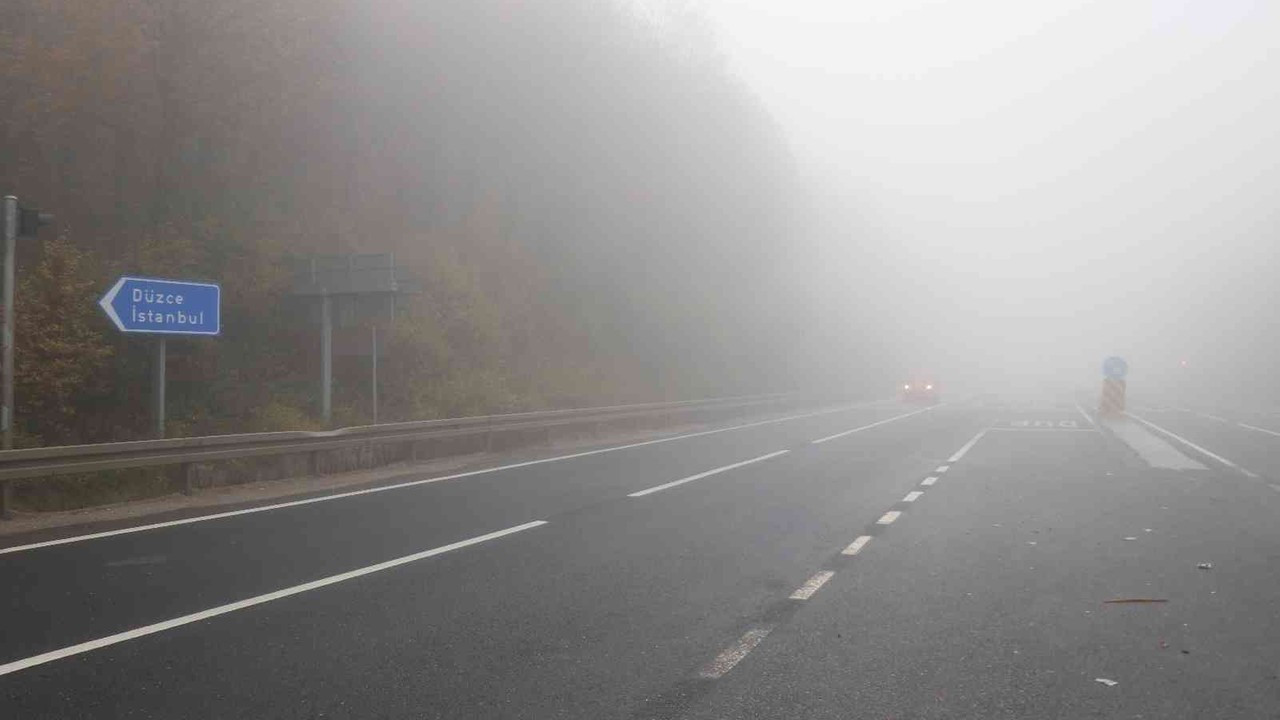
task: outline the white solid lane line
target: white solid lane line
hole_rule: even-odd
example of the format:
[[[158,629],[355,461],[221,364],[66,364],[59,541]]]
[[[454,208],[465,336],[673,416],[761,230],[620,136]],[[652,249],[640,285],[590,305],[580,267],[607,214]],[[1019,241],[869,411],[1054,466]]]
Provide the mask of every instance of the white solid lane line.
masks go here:
[[[216,607],[34,656],[0,665],[0,676],[5,675],[39,665],[207,619],[360,577],[544,525],[547,521],[535,521],[523,524],[339,574]]]
[[[1236,423],[1241,427],[1246,429],[1255,431],[1280,437],[1280,433],[1272,430],[1243,423]]]
[[[169,521],[148,524],[4,548],[0,548],[0,554],[12,553],[59,545],[220,519],[354,497],[532,466],[703,436],[807,418],[846,411],[885,401],[881,400],[838,408],[727,427],[559,456],[545,458],[383,486],[333,494]]]
[[[1096,428],[1096,424],[1092,418],[1088,414],[1078,402],[1074,402],[1075,407],[1081,416],[1085,418],[1089,425]]]
[[[902,513],[898,511],[888,511],[877,522],[877,524],[884,525],[892,524]]]
[[[790,450],[781,450],[744,461],[706,471],[698,474],[629,494],[628,497],[636,498],[644,496],[717,474],[762,461],[788,453]]]
[[[1189,440],[1132,413],[1125,413],[1130,417],[1159,432],[1225,465],[1234,469],[1251,478],[1259,478],[1257,474],[1233,462],[1194,443]]]
[[[795,591],[790,595],[790,599],[797,600],[807,600],[831,578],[835,573],[831,571],[821,571],[814,575]]]
[[[931,486],[935,484],[939,477],[933,476],[929,476],[924,479],[921,483],[921,485],[926,486]]]
[[[924,494],[920,491],[911,491],[903,498],[903,502],[910,503],[914,502]]]
[[[954,454],[948,459],[948,463],[953,463],[958,461],[966,455],[982,438],[988,431],[984,429],[980,431]]]
[[[941,405],[925,408],[900,415],[842,432],[812,441],[811,444],[820,444],[855,433],[869,429],[908,417],[933,410]]]
[[[728,672],[735,666],[771,632],[774,626],[766,626],[749,630],[735,643],[725,650],[699,672],[699,676],[705,679],[718,679]]]
[[[866,544],[870,542],[872,538],[864,535],[857,538],[848,546],[842,551],[843,555],[851,556],[856,555],[864,548]]]

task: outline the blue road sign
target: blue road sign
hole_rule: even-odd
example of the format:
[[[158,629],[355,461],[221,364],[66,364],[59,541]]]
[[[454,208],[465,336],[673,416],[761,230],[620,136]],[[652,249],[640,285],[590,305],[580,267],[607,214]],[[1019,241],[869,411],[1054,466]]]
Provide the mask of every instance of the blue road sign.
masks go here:
[[[149,278],[121,277],[113,287],[100,299],[99,304],[120,331],[135,333],[196,335],[218,335],[220,331],[220,287],[215,284],[199,283]]]
[[[1126,377],[1128,368],[1126,361],[1118,356],[1113,356],[1107,358],[1104,362],[1102,368],[1103,373],[1106,378],[1117,380],[1122,380]]]

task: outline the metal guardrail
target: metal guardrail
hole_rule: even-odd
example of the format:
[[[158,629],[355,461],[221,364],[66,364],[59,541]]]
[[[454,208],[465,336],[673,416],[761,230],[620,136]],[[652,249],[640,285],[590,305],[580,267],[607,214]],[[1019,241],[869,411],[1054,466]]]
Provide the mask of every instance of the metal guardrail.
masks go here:
[[[188,465],[182,487],[188,493],[192,488],[190,467],[200,463],[270,456],[308,455],[308,474],[317,474],[319,452],[394,443],[414,443],[427,440],[482,436],[486,438],[486,448],[490,448],[495,435],[619,421],[721,410],[760,409],[783,405],[794,397],[788,393],[688,401],[612,406],[406,422],[350,427],[327,431],[292,431],[240,434],[50,447],[0,451],[0,513],[12,507],[9,497],[11,481],[40,479],[58,475],[94,473],[99,471],[174,465]],[[411,459],[416,459],[416,446],[411,446]]]

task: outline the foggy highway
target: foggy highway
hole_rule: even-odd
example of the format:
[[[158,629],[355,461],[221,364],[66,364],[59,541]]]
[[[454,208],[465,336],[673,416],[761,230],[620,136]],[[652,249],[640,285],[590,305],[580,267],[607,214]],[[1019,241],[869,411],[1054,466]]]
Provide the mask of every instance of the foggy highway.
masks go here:
[[[0,720],[111,718],[1023,719],[1280,719],[1280,86],[1280,3],[1255,0],[898,0],[882,4],[825,0],[388,0],[7,0],[0,35],[0,529]]]
[[[1274,547],[1280,542],[1280,414],[1225,415],[1169,406],[1133,406],[1140,435],[1097,428],[1092,414],[1068,396],[1024,401],[951,399],[930,408],[889,400],[757,419],[648,442],[445,477],[402,475],[381,490],[263,511],[142,521],[6,538],[0,555],[5,633],[0,641],[0,715],[7,717],[562,717],[625,718],[1264,717],[1280,704]],[[1169,470],[1172,452],[1186,467]]]

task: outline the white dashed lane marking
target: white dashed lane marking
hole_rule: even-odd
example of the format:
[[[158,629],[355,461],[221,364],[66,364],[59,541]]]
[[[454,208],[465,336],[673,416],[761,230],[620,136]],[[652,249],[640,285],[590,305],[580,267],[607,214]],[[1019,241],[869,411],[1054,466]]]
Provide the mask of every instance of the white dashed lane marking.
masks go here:
[[[842,555],[851,556],[856,555],[869,543],[872,538],[864,535],[857,538],[848,546],[842,551]]]
[[[948,459],[948,463],[953,463],[958,461],[966,455],[982,438],[986,434],[986,430],[980,431],[954,454]]]
[[[928,412],[935,408],[924,408],[921,409],[855,428],[811,441],[811,444],[820,444],[862,431],[925,412]]]
[[[877,524],[884,525],[891,525],[902,513],[898,511],[888,511],[877,522]]]
[[[944,473],[948,471],[950,465],[941,465],[935,469],[935,472],[940,473]]]
[[[1280,432],[1244,423],[1236,423],[1242,428],[1271,435],[1280,437]]]
[[[47,547],[215,520],[243,515],[297,507],[379,493],[533,466],[700,437],[842,412],[883,402],[883,400],[838,407],[805,414],[794,415],[615,446],[503,465],[452,474],[333,494],[163,522],[141,525],[17,546],[0,548],[0,554],[14,553]]]
[[[786,454],[790,450],[782,450],[744,461],[709,470],[698,474],[629,494],[628,497],[635,498],[644,496],[701,479],[707,477]]]
[[[754,627],[698,671],[698,677],[710,680],[720,679],[740,662],[770,634],[777,624]],[[820,571],[812,576],[788,597],[793,600],[808,600],[835,575],[834,571]],[[840,552],[845,556],[856,556],[871,542],[872,536],[863,535],[858,537]],[[948,462],[955,462],[965,455],[985,434],[985,430],[980,432],[956,453]],[[886,526],[895,522],[901,515],[901,511],[887,511],[876,521],[878,525]],[[919,490],[910,492],[903,498],[903,502],[912,503],[924,494]],[[928,476],[920,484],[926,486],[932,485],[938,480],[938,476]],[[948,465],[938,467],[938,472],[946,472]],[[698,475],[685,480],[696,479]],[[665,486],[649,490],[654,491]]]
[[[807,600],[831,578],[835,573],[831,571],[821,571],[814,575],[795,591],[790,595],[790,599],[797,600]]]
[[[175,618],[0,665],[0,676],[61,659],[212,618],[390,569],[545,525],[546,521],[535,521],[463,540],[446,545],[338,574]]]
[[[699,672],[699,676],[705,679],[718,679],[727,673],[763,641],[772,630],[774,626],[768,626],[751,629],[747,632],[735,643],[721,653]]]

